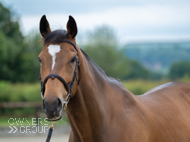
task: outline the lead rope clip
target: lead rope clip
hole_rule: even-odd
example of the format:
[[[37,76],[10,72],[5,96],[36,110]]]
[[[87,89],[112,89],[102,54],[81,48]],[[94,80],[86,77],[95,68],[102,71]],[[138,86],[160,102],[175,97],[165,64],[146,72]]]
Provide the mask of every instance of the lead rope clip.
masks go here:
[[[46,141],[47,142],[49,142],[51,138],[53,130],[54,130],[54,126],[53,126],[55,122],[52,121],[50,126],[49,127],[48,135]]]

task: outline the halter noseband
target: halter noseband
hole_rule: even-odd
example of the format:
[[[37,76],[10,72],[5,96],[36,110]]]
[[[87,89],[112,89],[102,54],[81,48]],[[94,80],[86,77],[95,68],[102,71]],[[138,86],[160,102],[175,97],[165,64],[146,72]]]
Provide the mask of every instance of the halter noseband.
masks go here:
[[[56,78],[60,81],[62,82],[66,89],[68,93],[66,99],[65,101],[64,99],[63,105],[65,110],[67,109],[67,105],[69,101],[72,94],[74,83],[75,77],[78,82],[78,86],[79,85],[80,79],[81,78],[77,79],[77,66],[80,72],[80,64],[78,58],[78,50],[75,44],[72,42],[68,40],[65,39],[61,42],[66,42],[70,44],[74,47],[77,52],[76,64],[74,74],[71,82],[68,85],[67,83],[60,75],[56,74],[51,74],[47,75],[43,82],[41,80],[41,74],[39,77],[41,84],[41,94],[43,98],[45,90],[45,85],[49,78],[53,78],[52,79]]]

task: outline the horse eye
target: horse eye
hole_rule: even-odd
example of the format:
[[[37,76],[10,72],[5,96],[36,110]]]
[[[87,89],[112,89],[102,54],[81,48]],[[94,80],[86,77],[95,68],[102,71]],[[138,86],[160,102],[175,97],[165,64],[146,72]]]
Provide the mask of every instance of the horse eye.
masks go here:
[[[41,60],[42,59],[38,58],[39,62],[41,62]]]
[[[73,57],[71,61],[69,62],[74,63],[76,61],[76,57]]]

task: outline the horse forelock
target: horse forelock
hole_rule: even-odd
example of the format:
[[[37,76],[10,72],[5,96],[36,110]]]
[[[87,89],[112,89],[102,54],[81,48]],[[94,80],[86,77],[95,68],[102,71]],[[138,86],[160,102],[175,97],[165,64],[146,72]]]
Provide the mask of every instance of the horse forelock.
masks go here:
[[[58,44],[62,42],[63,42],[63,40],[68,38],[68,35],[66,30],[56,30],[54,31],[53,31],[47,34],[44,38],[44,45],[51,43],[49,44]]]

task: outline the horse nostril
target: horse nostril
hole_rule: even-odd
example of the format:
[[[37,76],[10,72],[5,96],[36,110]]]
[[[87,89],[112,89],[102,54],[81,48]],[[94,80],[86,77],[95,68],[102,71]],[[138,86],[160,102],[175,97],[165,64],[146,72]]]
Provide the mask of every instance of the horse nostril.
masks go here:
[[[62,111],[61,111],[63,107],[62,106],[62,101],[58,98],[45,98],[44,97],[42,106],[43,108],[43,112],[45,113],[46,117],[50,118],[59,117],[60,117],[60,116],[62,113]]]
[[[43,108],[44,113],[47,113],[47,109],[45,104],[45,100],[43,98],[42,106],[42,110]]]
[[[57,109],[58,111],[62,109],[62,103],[60,99],[58,97],[57,102]]]

